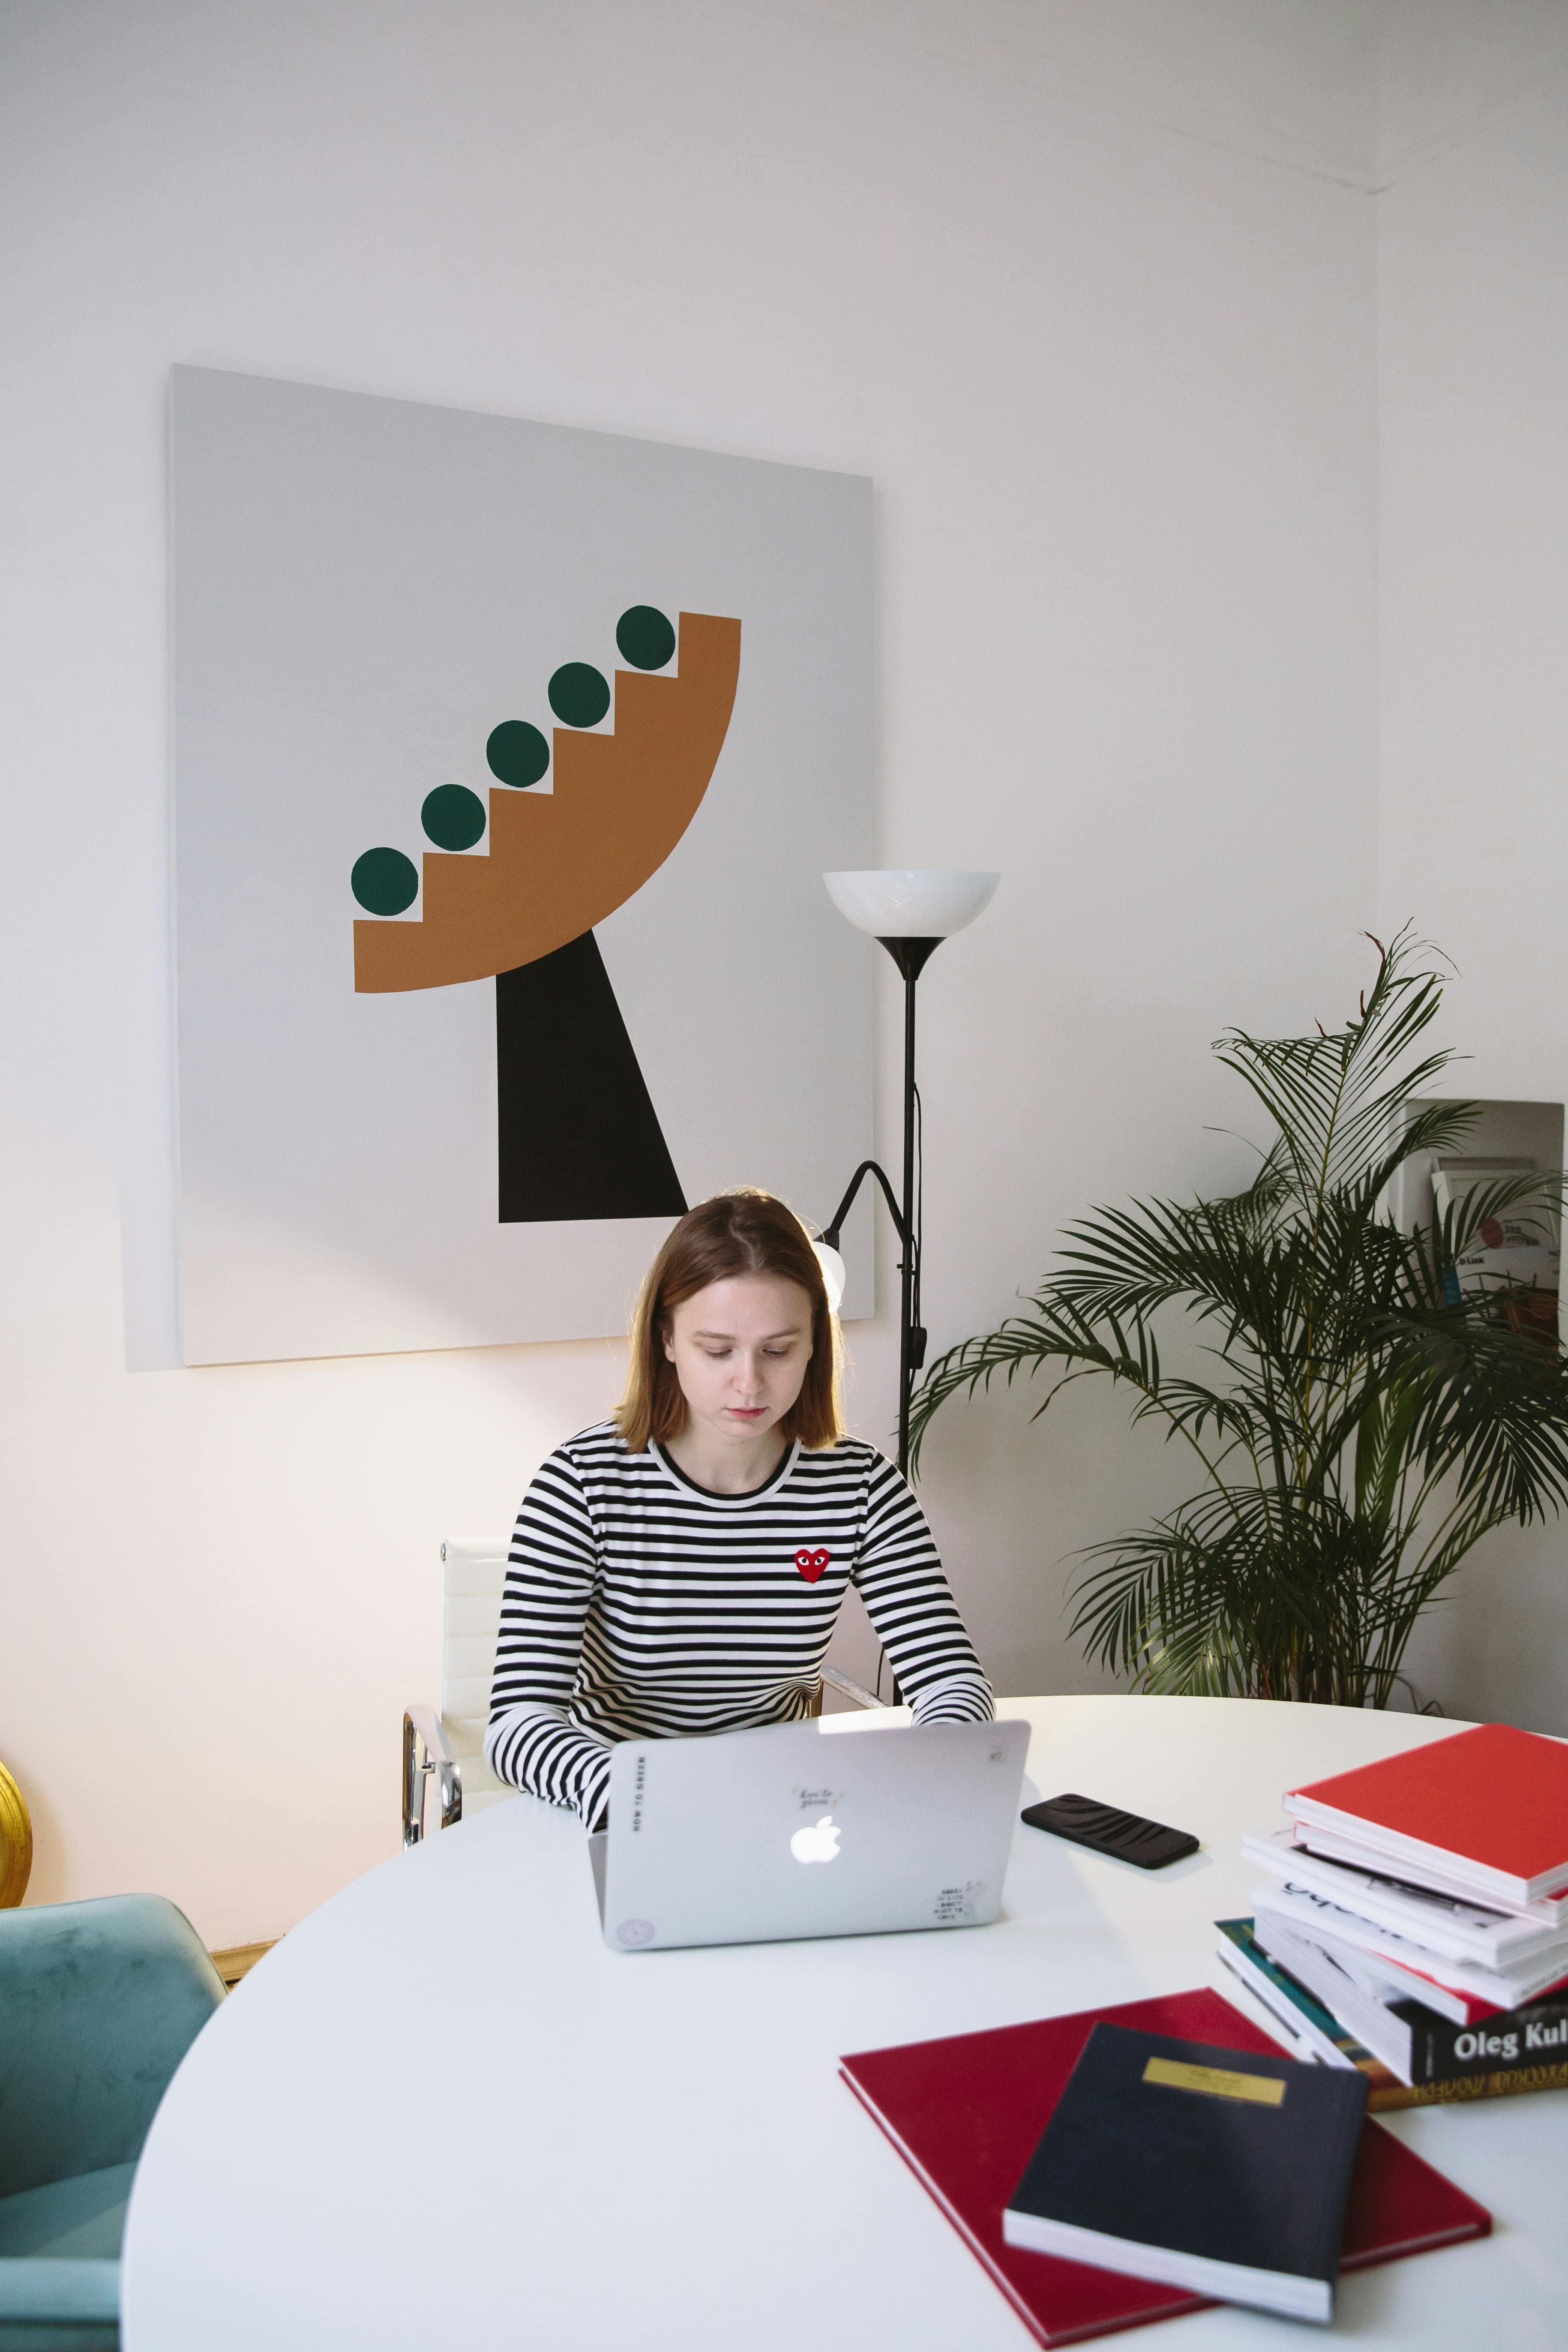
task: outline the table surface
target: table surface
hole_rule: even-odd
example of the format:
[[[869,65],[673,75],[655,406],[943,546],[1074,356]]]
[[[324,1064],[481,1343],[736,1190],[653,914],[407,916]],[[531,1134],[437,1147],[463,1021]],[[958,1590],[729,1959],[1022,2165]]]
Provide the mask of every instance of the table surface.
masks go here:
[[[602,1945],[582,1832],[572,1816],[526,1799],[497,1806],[371,1872],[293,1930],[242,1983],[194,2044],[154,2120],[131,2202],[122,2266],[126,2352],[531,2346],[557,2352],[792,2352],[884,2344],[1021,2352],[1033,2339],[835,2072],[840,2053],[1128,2000],[1206,1982],[1220,1918],[1247,1909],[1242,1832],[1275,1822],[1284,1788],[1450,1732],[1444,1722],[1334,1708],[1200,1699],[1058,1697],[999,1702],[1032,1726],[1026,1801],[1072,1789],[1196,1832],[1201,1853],[1149,1874],[1019,1827],[999,1924],[978,1929],[624,1956]],[[1390,2127],[1495,2212],[1494,2236],[1348,2278],[1340,2290],[1338,2327],[1379,2347],[1568,2346],[1568,2091],[1385,2117]],[[1287,2323],[1227,2307],[1164,2324],[1172,2352],[1284,2343]],[[828,1718],[849,1735],[880,1717]]]

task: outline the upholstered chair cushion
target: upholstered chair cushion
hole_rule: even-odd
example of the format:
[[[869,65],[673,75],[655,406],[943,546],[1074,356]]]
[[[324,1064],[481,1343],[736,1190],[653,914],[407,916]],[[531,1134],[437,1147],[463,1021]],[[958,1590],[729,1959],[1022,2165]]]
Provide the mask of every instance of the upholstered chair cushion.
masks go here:
[[[0,2011],[6,2024],[0,2044],[0,2197],[135,2160],[168,2082],[196,2033],[224,1998],[224,1987],[208,1955],[183,1914],[161,1896],[132,1895],[0,1912]]]

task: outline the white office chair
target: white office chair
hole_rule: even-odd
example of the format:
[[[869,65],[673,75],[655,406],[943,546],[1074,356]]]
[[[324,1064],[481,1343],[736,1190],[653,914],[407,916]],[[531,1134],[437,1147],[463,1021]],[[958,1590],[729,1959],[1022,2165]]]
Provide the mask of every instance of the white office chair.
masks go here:
[[[405,1846],[419,1842],[423,1834],[428,1780],[437,1780],[437,1822],[442,1829],[516,1792],[492,1774],[483,1756],[510,1538],[449,1538],[440,1546],[444,1570],[443,1655],[439,1712],[426,1706],[412,1706],[405,1712],[403,1732],[403,1834]]]
[[[428,1780],[437,1780],[437,1822],[442,1829],[516,1792],[492,1774],[483,1755],[510,1538],[448,1538],[440,1548],[444,1570],[443,1659],[440,1708],[411,1705],[404,1714],[402,1785],[404,1845],[418,1843],[424,1834]],[[825,1667],[811,1696],[810,1714],[820,1715],[825,1684],[863,1709],[882,1705],[873,1693],[834,1668]]]

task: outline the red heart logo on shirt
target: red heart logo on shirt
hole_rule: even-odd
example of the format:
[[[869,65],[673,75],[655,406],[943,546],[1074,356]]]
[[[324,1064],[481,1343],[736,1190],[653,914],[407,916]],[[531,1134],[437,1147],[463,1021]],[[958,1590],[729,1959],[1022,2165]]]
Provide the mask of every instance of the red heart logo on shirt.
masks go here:
[[[830,1563],[831,1553],[824,1549],[814,1549],[804,1548],[796,1551],[795,1562],[798,1571],[808,1583],[814,1583],[819,1580]]]

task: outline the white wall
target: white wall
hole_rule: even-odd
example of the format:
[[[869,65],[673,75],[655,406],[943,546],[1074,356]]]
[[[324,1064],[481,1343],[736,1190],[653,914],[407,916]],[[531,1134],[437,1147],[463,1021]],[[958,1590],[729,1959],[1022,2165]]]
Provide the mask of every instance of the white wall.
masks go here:
[[[869,472],[878,485],[881,854],[891,863],[997,865],[1006,879],[984,923],[942,951],[922,985],[930,1317],[939,1346],[994,1320],[1041,1270],[1061,1221],[1092,1200],[1238,1174],[1246,1109],[1206,1051],[1226,1023],[1285,1029],[1347,1011],[1374,903],[1374,285],[1362,11],[1354,0],[1059,0],[1059,5],[772,5],[757,0],[19,0],[0,32],[7,622],[19,658],[5,721],[12,878],[5,926],[5,1546],[0,1740],[36,1811],[37,1900],[148,1885],[173,1894],[216,1945],[273,1933],[392,1847],[398,1709],[436,1685],[438,1538],[501,1525],[542,1452],[613,1398],[616,1350],[587,1346],[197,1371],[140,1370],[166,1324],[170,1201],[163,397],[171,362],[196,362]],[[1004,1689],[1092,1686],[1062,1627],[1063,1555],[1146,1509],[1173,1475],[1159,1448],[1127,1442],[1120,1405],[1079,1392],[1039,1430],[1013,1401],[952,1416],[933,1439],[925,1491],[986,1664]],[[890,1323],[854,1332],[856,1425],[882,1436],[892,1414]]]
[[[1568,856],[1568,7],[1563,0],[1406,0],[1391,14],[1384,92],[1384,187],[1379,200],[1383,739],[1379,898],[1384,924],[1414,917],[1458,967],[1447,1003],[1447,1033],[1474,1057],[1455,1073],[1454,1094],[1563,1102],[1568,1098],[1568,947],[1563,931],[1561,879]],[[1413,1675],[1453,1711],[1568,1731],[1568,1525],[1490,1538],[1412,1650]]]

